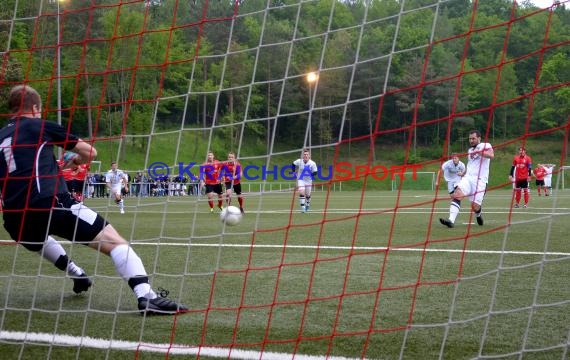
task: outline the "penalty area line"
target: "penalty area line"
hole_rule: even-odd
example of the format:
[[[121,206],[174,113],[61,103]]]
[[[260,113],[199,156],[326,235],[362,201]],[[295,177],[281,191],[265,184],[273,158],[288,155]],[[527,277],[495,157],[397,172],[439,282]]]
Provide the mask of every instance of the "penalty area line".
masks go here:
[[[0,331],[0,340],[11,341],[37,343],[45,343],[54,345],[69,346],[80,346],[83,348],[108,349],[128,351],[135,351],[157,353],[166,353],[174,355],[210,356],[216,358],[239,359],[250,359],[279,360],[283,359],[312,360],[324,359],[333,360],[357,360],[352,358],[333,356],[323,356],[256,351],[213,347],[202,347],[174,344],[143,343],[111,339],[112,340],[82,336],[75,336],[45,333],[25,332]]]

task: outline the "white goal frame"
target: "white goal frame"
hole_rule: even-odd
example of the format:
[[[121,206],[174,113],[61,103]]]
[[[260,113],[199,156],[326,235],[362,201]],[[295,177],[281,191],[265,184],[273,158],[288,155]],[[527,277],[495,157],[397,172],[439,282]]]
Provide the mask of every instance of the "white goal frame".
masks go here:
[[[560,188],[561,190],[565,190],[566,189],[565,184],[565,172],[568,170],[570,170],[570,165],[566,165],[561,167],[559,173],[558,173],[561,178],[560,184]]]
[[[431,188],[429,189],[424,189],[434,191],[436,187],[435,188],[435,183],[437,179],[437,172],[422,172],[418,171],[414,173],[417,175],[415,176],[427,175],[431,176],[432,180],[431,181]],[[391,180],[391,191],[398,191],[399,178],[399,174],[394,174],[394,179]],[[411,172],[405,172],[403,174],[408,181],[411,181],[408,179],[412,179],[413,173]],[[415,180],[410,180],[413,181]]]

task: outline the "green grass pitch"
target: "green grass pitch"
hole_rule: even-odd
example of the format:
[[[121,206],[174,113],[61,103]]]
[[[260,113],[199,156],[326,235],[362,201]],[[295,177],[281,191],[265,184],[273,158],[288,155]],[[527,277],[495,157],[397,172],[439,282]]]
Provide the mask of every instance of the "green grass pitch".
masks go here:
[[[570,193],[560,192],[551,197],[537,197],[533,190],[529,209],[510,209],[511,191],[498,190],[487,193],[484,205],[485,226],[477,226],[469,211],[469,202],[465,199],[455,229],[440,226],[438,218],[447,216],[449,201],[445,192],[412,191],[394,192],[314,192],[310,214],[300,214],[298,202],[291,192],[247,194],[244,219],[237,227],[223,227],[216,214],[210,214],[204,197],[127,198],[125,216],[107,199],[87,199],[86,204],[102,213],[130,241],[143,260],[155,288],[168,289],[169,296],[188,305],[191,312],[173,317],[142,317],[137,313],[135,298],[125,282],[118,278],[109,258],[80,245],[64,245],[73,259],[94,278],[94,285],[87,294],[73,295],[71,281],[46,261],[7,240],[0,243],[0,352],[2,359],[109,359],[196,358],[233,357],[228,351],[216,353],[215,349],[233,347],[235,358],[243,358],[238,351],[251,351],[251,358],[260,358],[260,350],[291,358],[291,354],[353,358],[396,359],[462,359],[499,355],[511,359],[526,351],[524,359],[563,358],[570,329],[570,244],[568,240]],[[8,338],[18,333],[49,334],[47,341],[32,336],[26,341]],[[67,335],[71,338],[58,344],[58,335]],[[9,239],[2,228],[0,239]]]

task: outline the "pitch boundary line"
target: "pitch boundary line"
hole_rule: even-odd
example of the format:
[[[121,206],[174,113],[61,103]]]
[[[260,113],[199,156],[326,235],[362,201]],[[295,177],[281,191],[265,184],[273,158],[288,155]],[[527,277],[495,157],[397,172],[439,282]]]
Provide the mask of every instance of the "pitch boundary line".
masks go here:
[[[67,346],[80,346],[83,348],[108,349],[128,351],[135,351],[155,353],[167,353],[173,355],[177,355],[208,356],[216,358],[243,359],[249,359],[280,360],[284,359],[311,360],[323,359],[336,360],[357,360],[354,358],[350,358],[334,356],[322,356],[268,352],[261,352],[248,350],[192,346],[177,344],[139,343],[131,341],[117,340],[113,339],[109,340],[98,338],[76,336],[33,332],[28,333],[24,332],[0,331],[0,340],[23,342],[45,343],[49,344]]]

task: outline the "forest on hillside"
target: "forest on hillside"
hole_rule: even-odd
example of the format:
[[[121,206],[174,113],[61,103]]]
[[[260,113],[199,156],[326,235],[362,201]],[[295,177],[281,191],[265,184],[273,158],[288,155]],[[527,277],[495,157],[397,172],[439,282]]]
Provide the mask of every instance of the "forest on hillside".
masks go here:
[[[64,1],[3,0],[0,6],[1,96],[0,114],[7,114],[4,100],[10,85],[27,81],[48,96],[43,108],[51,119],[58,117],[82,137],[105,138],[191,128],[209,128],[214,124],[242,124],[219,129],[233,142],[244,136],[263,139],[293,139],[301,136],[310,113],[314,122],[313,144],[331,144],[342,139],[366,136],[373,131],[386,131],[383,142],[406,142],[412,127],[416,144],[438,143],[449,134],[454,138],[473,125],[503,140],[567,124],[570,106],[570,5],[558,6],[551,11],[536,9],[528,1],[494,0],[454,0],[440,3],[432,0],[367,0],[269,1],[197,1],[156,0],[127,2],[118,0]],[[129,142],[144,149],[146,137],[131,136]],[[311,84],[305,79],[308,72],[318,72],[318,82]]]

